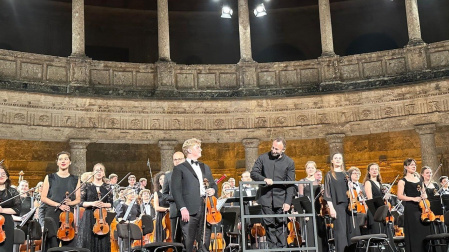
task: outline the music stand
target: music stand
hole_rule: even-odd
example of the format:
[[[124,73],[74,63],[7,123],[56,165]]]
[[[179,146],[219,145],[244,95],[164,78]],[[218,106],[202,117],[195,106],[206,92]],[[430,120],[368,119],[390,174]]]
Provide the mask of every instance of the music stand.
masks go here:
[[[300,197],[299,197],[292,200],[292,205],[293,205],[295,210],[299,213],[312,213],[312,204],[308,197],[304,196]]]
[[[444,211],[445,213],[448,209],[449,205],[449,195],[445,194],[446,195],[441,195],[441,199],[442,207],[444,207]]]
[[[430,208],[432,212],[436,215],[441,215],[445,214],[443,212],[443,205],[440,200],[434,200],[430,201],[429,199],[430,204]]]
[[[378,208],[384,205],[385,205],[385,203],[382,197],[377,197],[366,201],[366,203],[370,212],[371,212],[372,216],[374,216]]]
[[[117,214],[114,212],[107,212],[106,221],[110,226],[112,222],[113,221]]]

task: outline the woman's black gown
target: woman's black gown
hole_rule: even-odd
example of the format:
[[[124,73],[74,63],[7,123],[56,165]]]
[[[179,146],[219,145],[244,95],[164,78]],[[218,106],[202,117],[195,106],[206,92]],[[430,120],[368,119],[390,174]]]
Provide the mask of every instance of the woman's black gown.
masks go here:
[[[375,234],[384,233],[384,229],[379,223],[374,221],[374,213],[373,213],[370,211],[369,210],[367,215],[368,223],[368,232],[371,234]],[[371,180],[368,180],[371,184],[372,195],[373,199],[376,198],[383,198],[384,194],[382,193],[381,189],[376,183]]]
[[[88,248],[91,252],[95,252],[110,251],[111,246],[109,233],[105,235],[98,235],[93,233],[93,226],[95,225],[96,221],[94,217],[94,212],[96,208],[90,207],[86,207],[82,218],[79,225],[78,234],[76,241],[76,246],[82,248]],[[97,191],[97,187],[93,183],[89,183],[84,185],[81,194],[81,198],[80,207],[85,202],[89,202],[98,201],[99,199]],[[106,195],[111,188],[110,185],[104,183],[98,187],[101,193],[102,199]],[[102,202],[113,204],[113,196],[111,192]]]
[[[167,237],[163,237],[165,236],[165,232],[162,225],[163,219],[166,213],[169,213],[167,212],[157,212],[156,217],[156,227],[155,225],[156,231],[156,241],[159,242],[163,242],[163,240]],[[158,202],[160,207],[170,207],[166,205],[164,205],[166,200],[163,200],[162,195],[162,193],[158,191],[158,196],[159,202]]]
[[[405,248],[406,252],[427,251],[425,248],[425,244],[424,240],[426,236],[430,234],[430,223],[423,223],[421,220],[421,211],[418,203],[413,201],[403,201],[404,209],[404,228]],[[409,182],[404,178],[402,179],[405,183],[404,188],[404,194],[409,197],[417,197],[421,195],[417,189],[418,185],[420,186],[423,184],[420,182]]]
[[[5,222],[3,226],[3,231],[5,232],[6,238],[4,242],[0,244],[0,252],[9,252],[13,251],[14,235],[14,222],[11,215],[2,213],[1,215],[5,218]],[[11,208],[15,211],[17,216],[20,212],[21,206],[21,202],[20,197],[16,197],[15,199],[5,203],[1,208]],[[19,194],[17,190],[13,188],[11,188],[0,191],[0,202],[3,202]]]

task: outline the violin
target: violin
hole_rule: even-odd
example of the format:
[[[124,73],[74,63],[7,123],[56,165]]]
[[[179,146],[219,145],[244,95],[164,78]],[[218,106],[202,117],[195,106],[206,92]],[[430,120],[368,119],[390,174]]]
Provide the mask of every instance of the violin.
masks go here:
[[[215,224],[219,223],[222,219],[222,216],[220,212],[216,208],[217,202],[217,198],[214,196],[206,196],[206,219],[208,223],[212,225]],[[207,178],[203,178],[205,179],[203,181],[206,188],[207,190],[209,187],[209,182]]]
[[[394,225],[395,236],[404,236],[403,227],[399,227],[398,225]]]
[[[108,211],[104,208],[99,208],[94,211],[94,217],[96,220],[96,222],[93,227],[93,232],[98,235],[106,235],[109,231],[109,225],[106,220],[107,212]],[[98,192],[98,197],[100,201],[101,199],[101,192]]]
[[[266,235],[266,231],[264,227],[263,227],[261,223],[254,223],[251,229],[251,237],[252,235],[255,239],[256,243],[256,248],[259,248],[258,241],[259,243],[259,237],[262,237]]]
[[[5,241],[6,237],[5,231],[3,230],[3,226],[5,222],[5,219],[3,215],[0,215],[0,243],[3,243]]]
[[[57,234],[57,238],[63,241],[70,241],[74,239],[75,235],[75,229],[72,224],[74,220],[74,216],[72,212],[68,211],[65,211],[60,214],[59,219],[61,223],[61,225],[58,230]],[[70,192],[66,192],[66,198],[68,197],[69,193]]]
[[[295,220],[291,220],[287,225],[289,232],[287,239],[287,244],[290,246],[300,246],[302,243],[302,238],[299,232],[300,228],[300,226],[299,222]]]
[[[110,229],[110,234],[111,248],[111,252],[119,252],[119,250],[120,250],[118,245],[118,241],[116,237],[117,227],[118,222],[117,222],[116,218],[114,218],[111,224]]]
[[[419,203],[419,206],[421,209],[422,210],[421,219],[423,222],[430,222],[435,221],[436,218],[434,213],[431,211],[430,207],[430,203],[428,199],[423,199],[423,197]],[[421,194],[421,198],[423,196],[423,192],[420,185],[419,186],[418,184],[417,189]]]
[[[364,205],[358,200],[358,194],[356,190],[354,189],[347,191],[347,195],[350,200],[350,204],[348,205],[348,209],[349,211],[353,211],[355,213],[365,213],[366,215],[366,209]]]

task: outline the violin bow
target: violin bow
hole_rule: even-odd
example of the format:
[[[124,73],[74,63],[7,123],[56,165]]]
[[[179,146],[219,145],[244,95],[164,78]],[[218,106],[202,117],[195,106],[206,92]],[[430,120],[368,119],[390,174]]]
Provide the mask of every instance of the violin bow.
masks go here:
[[[432,176],[426,186],[425,182],[424,184],[425,188],[424,189],[428,187],[428,186],[431,182],[435,176],[441,168],[443,164],[441,162],[440,164],[436,170],[432,175]]]
[[[109,193],[107,193],[100,199],[99,200],[99,201],[103,201],[114,189],[115,188],[111,188],[108,192]],[[126,178],[132,173],[130,172],[124,176],[116,185],[118,185]]]
[[[147,165],[149,169],[151,180],[151,188],[154,188],[154,185],[152,172],[150,162],[148,157],[147,164]]]
[[[385,194],[383,198],[384,201],[385,199],[385,198],[389,193],[390,195],[390,193],[392,189],[392,187],[396,181],[398,179],[399,175],[397,175],[393,182],[389,185],[389,189],[388,190]]]

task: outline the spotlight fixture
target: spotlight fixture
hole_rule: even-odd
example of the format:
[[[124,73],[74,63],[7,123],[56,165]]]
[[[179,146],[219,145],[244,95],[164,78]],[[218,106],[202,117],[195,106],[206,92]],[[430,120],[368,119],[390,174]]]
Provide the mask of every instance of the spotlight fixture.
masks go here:
[[[261,17],[267,15],[267,13],[265,7],[263,3],[262,3],[258,5],[257,5],[255,9],[254,8],[254,13],[256,17]]]
[[[231,9],[228,5],[223,5],[222,10],[221,18],[231,18],[233,13],[232,7]]]

